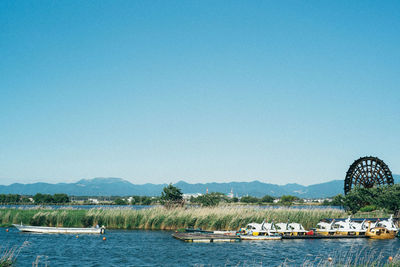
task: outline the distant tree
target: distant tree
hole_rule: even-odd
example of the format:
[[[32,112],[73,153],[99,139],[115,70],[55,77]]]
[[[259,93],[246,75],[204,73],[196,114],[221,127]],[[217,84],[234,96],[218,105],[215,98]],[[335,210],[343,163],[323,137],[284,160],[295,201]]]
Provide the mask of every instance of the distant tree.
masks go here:
[[[342,194],[337,194],[339,195],[334,196],[331,202],[330,201],[330,205],[335,206],[343,206],[344,202],[343,204],[344,198]]]
[[[45,194],[37,193],[37,194],[33,196],[34,203],[36,204],[40,204],[53,203],[53,197],[51,195],[47,194]]]
[[[118,197],[118,198],[115,199],[114,202],[115,205],[127,205],[128,203],[127,201],[123,199]]]
[[[299,198],[295,196],[289,195],[283,195],[280,199],[279,203],[285,205],[292,205],[294,202],[299,200]]]
[[[239,201],[238,197],[233,197],[232,200],[233,204],[234,203],[240,202]]]
[[[212,193],[203,195],[197,197],[196,202],[201,204],[203,206],[216,206],[220,203],[221,199],[221,195],[217,193]]]
[[[265,196],[261,198],[261,202],[266,203],[273,203],[273,202],[275,198],[271,196],[267,195],[265,195]]]
[[[141,202],[141,197],[139,196],[132,196],[131,204],[134,205],[139,205]]]
[[[390,185],[377,188],[377,196],[375,199],[374,204],[378,206],[394,213],[398,214],[400,209],[400,184],[396,184],[394,185]]]
[[[52,198],[53,198],[53,202],[56,203],[69,203],[70,201],[70,200],[67,194],[54,194]]]
[[[363,211],[368,211],[374,209],[381,209],[398,214],[400,209],[400,187],[399,183],[394,185],[390,185],[367,188],[358,187],[354,188],[343,197],[343,205],[345,209],[352,212],[353,214],[360,210]]]
[[[258,197],[248,196],[243,196],[240,200],[240,202],[247,203],[257,203],[261,200],[257,198]]]
[[[152,203],[152,198],[147,196],[142,196],[141,199],[141,205],[151,205]]]
[[[0,203],[9,204],[13,204],[20,203],[21,201],[21,196],[17,194],[0,194]]]
[[[164,206],[169,207],[180,205],[183,205],[183,194],[180,189],[172,185],[172,183],[171,182],[168,186],[164,187],[162,192],[161,194],[160,201]]]
[[[32,202],[30,198],[26,196],[22,196],[21,199],[21,201],[19,202],[26,203],[31,203]]]
[[[357,187],[348,192],[343,201],[345,209],[352,212],[353,214],[360,210],[362,207],[373,204],[374,200],[375,191],[374,188],[368,189],[369,188]]]

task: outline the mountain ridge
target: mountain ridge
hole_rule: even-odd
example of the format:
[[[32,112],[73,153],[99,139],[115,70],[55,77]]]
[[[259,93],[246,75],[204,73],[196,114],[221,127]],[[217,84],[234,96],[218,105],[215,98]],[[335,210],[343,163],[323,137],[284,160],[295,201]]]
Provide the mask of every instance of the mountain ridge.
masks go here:
[[[142,184],[134,184],[121,178],[103,178],[98,177],[91,179],[82,179],[74,183],[59,183],[53,184],[41,182],[28,184],[16,183],[9,185],[0,185],[0,194],[12,194],[33,195],[37,193],[55,194],[56,193],[65,193],[69,195],[82,196],[130,196],[135,195],[160,196],[162,189],[168,184],[154,184],[150,183]],[[295,183],[290,183],[283,185],[272,184],[255,180],[250,182],[196,183],[192,184],[184,181],[180,181],[174,184],[186,194],[197,193],[215,192],[228,193],[232,190],[235,196],[240,196],[249,195],[259,197],[266,195],[277,197],[284,195],[294,195],[303,198],[321,198],[334,196],[343,192],[344,180],[335,180],[306,186]],[[395,183],[400,183],[400,175],[393,175]]]

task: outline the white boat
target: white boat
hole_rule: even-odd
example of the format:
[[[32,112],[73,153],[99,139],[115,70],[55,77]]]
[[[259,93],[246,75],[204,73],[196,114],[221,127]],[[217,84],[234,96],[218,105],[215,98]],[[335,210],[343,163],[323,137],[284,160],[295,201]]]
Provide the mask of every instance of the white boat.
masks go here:
[[[237,232],[235,231],[213,231],[214,234],[230,235],[236,235]]]
[[[357,235],[362,236],[366,234],[368,226],[365,218],[362,222],[356,222],[351,220],[351,216],[343,221],[336,221],[333,219],[330,223],[324,222],[318,222],[316,230],[318,234],[325,235]],[[394,223],[392,216],[386,220],[379,221],[379,219],[374,223],[368,222],[372,230],[375,227],[381,227],[386,229],[390,232],[397,234],[398,233],[398,229]]]
[[[366,223],[365,225],[366,220],[364,218],[363,222],[359,223],[357,222],[351,221],[351,216],[349,216],[346,220],[342,221],[335,222],[334,225],[334,229],[336,229],[336,234],[341,235],[365,235],[367,228]]]
[[[261,224],[257,223],[249,223],[244,230],[239,230],[240,235],[241,240],[278,240],[282,239],[282,236],[276,233],[276,231],[275,227],[273,223],[266,223],[264,220]]]
[[[388,231],[395,232],[396,234],[400,231],[399,230],[396,226],[393,220],[393,215],[391,215],[387,220],[377,221],[374,226],[371,223],[371,227],[383,227],[387,229]]]
[[[263,232],[268,231],[272,233],[275,233],[276,231],[276,227],[275,229],[274,223],[268,223],[264,221],[261,224],[257,223],[249,223],[244,230],[245,233],[250,233],[250,234],[254,232]]]
[[[282,236],[277,234],[271,234],[269,233],[265,235],[240,235],[241,240],[281,240],[282,238]]]
[[[276,225],[275,223],[276,232],[283,235],[289,235],[293,236],[302,235],[306,235],[307,232],[301,224],[297,223],[277,223]]]
[[[55,227],[51,227],[33,226],[29,226],[20,224],[14,224],[12,225],[22,232],[43,233],[65,234],[104,234],[105,232],[105,228],[104,226],[100,227],[99,226],[90,228],[77,228]]]
[[[329,223],[325,222],[322,222],[322,221],[317,224],[316,229],[317,234],[324,235],[334,235],[336,233],[336,229],[333,228],[333,227],[335,220],[333,220]]]

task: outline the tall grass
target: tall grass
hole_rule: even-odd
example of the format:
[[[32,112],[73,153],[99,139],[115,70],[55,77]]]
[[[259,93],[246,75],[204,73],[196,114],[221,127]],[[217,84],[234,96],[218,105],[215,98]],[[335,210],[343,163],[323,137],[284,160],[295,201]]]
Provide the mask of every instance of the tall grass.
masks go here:
[[[27,245],[28,245],[28,241],[26,241],[20,246],[14,246],[10,248],[0,246],[0,267],[10,267],[15,265],[16,261],[17,258],[21,250]]]
[[[305,259],[302,264],[296,264],[297,266],[310,267],[319,266],[323,267],[328,266],[337,266],[350,267],[355,266],[359,267],[363,266],[368,267],[376,267],[380,266],[391,267],[400,267],[400,251],[391,256],[390,260],[388,256],[384,256],[382,252],[370,247],[366,247],[360,248],[356,247],[352,247],[346,251],[337,251],[328,257],[325,255],[314,256],[308,259]],[[279,266],[281,267],[294,266],[293,261],[287,259]]]
[[[13,223],[17,224],[21,223],[25,224],[43,226],[86,227],[97,225],[103,225],[110,229],[139,229],[172,230],[190,227],[212,230],[236,230],[251,222],[260,222],[265,221],[284,222],[290,221],[300,223],[307,229],[314,227],[322,218],[343,218],[348,215],[343,211],[329,208],[325,209],[311,209],[279,208],[263,209],[249,206],[245,207],[239,206],[219,206],[217,207],[183,207],[171,209],[167,209],[163,207],[155,207],[148,209],[136,210],[120,208],[112,209],[92,209],[88,210],[66,209],[60,209],[56,210],[48,209],[0,209],[0,225],[9,225]],[[364,217],[371,217],[376,216],[376,214],[363,214]],[[383,217],[388,215],[383,213],[378,217]]]
[[[48,209],[0,209],[0,225],[20,224],[19,223],[34,225],[58,226],[71,227],[86,227],[98,224],[103,225],[110,229],[175,229],[189,227],[208,229],[236,230],[250,222],[261,222],[264,220],[268,221],[283,222],[289,221],[302,223],[307,228],[314,227],[321,218],[344,217],[345,213],[336,209],[311,209],[313,210],[301,209],[282,208],[274,209],[262,209],[251,207],[241,207],[219,206],[221,207],[203,208],[198,207],[167,209],[163,207],[154,207],[149,209],[135,210],[119,208],[120,209],[95,209],[85,210],[63,209],[54,210]]]

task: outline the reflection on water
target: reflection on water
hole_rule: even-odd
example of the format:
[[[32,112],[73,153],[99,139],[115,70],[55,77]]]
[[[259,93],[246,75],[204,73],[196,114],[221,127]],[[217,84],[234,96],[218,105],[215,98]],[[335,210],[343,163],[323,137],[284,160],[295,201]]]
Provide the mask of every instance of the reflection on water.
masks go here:
[[[341,259],[343,263],[349,258],[358,258],[359,263],[364,257],[371,262],[375,260],[386,261],[388,256],[393,256],[400,252],[400,239],[386,240],[352,239],[330,240],[323,239],[317,240],[293,240],[222,243],[186,243],[172,238],[170,231],[149,231],[137,230],[133,231],[109,230],[106,234],[106,241],[102,241],[102,236],[96,235],[80,235],[77,239],[76,235],[65,235],[33,234],[21,233],[12,227],[7,233],[4,228],[0,228],[0,246],[5,247],[26,244],[19,253],[17,266],[31,266],[37,256],[41,256],[40,261],[51,266],[191,266],[195,265],[216,266],[277,266],[284,263],[290,266],[297,266],[302,264],[306,261],[317,264],[331,256],[335,262]]]

